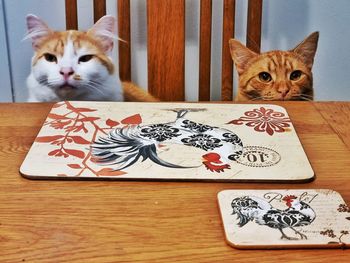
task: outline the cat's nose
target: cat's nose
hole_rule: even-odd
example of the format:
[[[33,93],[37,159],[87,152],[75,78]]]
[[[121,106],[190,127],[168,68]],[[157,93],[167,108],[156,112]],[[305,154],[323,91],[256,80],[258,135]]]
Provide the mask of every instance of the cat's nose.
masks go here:
[[[63,75],[63,76],[66,81],[69,77],[70,76],[74,74],[74,71],[72,67],[62,67],[60,70],[60,74]]]
[[[291,89],[285,86],[282,86],[278,88],[278,92],[282,94],[281,95],[283,98],[286,97],[286,96],[290,90]]]

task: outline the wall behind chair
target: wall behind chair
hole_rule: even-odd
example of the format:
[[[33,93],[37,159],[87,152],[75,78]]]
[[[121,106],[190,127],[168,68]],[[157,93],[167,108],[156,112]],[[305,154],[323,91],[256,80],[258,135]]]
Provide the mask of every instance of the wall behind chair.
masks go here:
[[[289,49],[293,47],[313,31],[320,31],[319,45],[314,64],[314,84],[316,100],[350,100],[350,36],[348,26],[350,22],[350,1],[346,0],[331,1],[327,0],[264,0],[262,38],[262,51],[273,49]],[[49,26],[57,30],[65,30],[65,8],[63,0],[0,0],[0,55],[1,59],[0,68],[0,102],[11,101],[21,102],[26,100],[27,93],[25,80],[30,71],[30,64],[32,53],[30,41],[21,41],[26,34],[25,16],[30,13],[36,14],[45,20]],[[198,81],[198,42],[199,0],[186,0],[186,43],[185,72],[186,100],[197,101]],[[132,36],[132,80],[147,89],[147,54],[146,47],[147,43],[146,20],[146,4],[144,0],[131,0]],[[212,68],[211,83],[212,89],[211,96],[212,100],[220,100],[221,71],[222,1],[213,0],[212,51]],[[86,31],[93,23],[92,0],[78,0],[79,28]],[[245,43],[245,28],[247,0],[236,0],[236,38]],[[107,0],[107,13],[116,16],[116,0]],[[117,58],[116,49],[112,57]]]

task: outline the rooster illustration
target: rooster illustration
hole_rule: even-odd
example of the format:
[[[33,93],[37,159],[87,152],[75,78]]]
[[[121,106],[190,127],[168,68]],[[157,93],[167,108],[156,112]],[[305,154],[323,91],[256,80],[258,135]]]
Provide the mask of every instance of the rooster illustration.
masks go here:
[[[209,153],[202,155],[203,163],[207,169],[213,172],[222,172],[226,169],[230,169],[229,162],[235,160],[242,154],[243,146],[241,139],[236,134],[229,130],[194,122],[183,117],[190,111],[197,111],[199,110],[182,109],[177,111],[177,117],[175,121],[167,123],[146,125],[134,125],[112,130],[107,137],[101,137],[91,145],[91,151],[94,161],[101,164],[109,165],[113,165],[115,170],[122,170],[134,164],[141,159],[142,162],[148,159],[161,166],[172,168],[192,168],[200,166],[183,166],[171,163],[161,159],[157,154],[157,150],[165,144],[180,144],[201,149]]]
[[[282,199],[286,204],[288,208],[284,210],[273,208],[269,202],[254,196],[244,196],[233,199],[231,205],[233,209],[233,214],[237,214],[239,221],[238,226],[242,227],[250,221],[255,221],[255,223],[277,229],[282,233],[281,239],[298,240],[297,238],[287,236],[283,231],[283,229],[288,228],[292,229],[295,233],[295,234],[300,236],[300,239],[307,239],[307,236],[295,229],[295,227],[301,227],[306,226],[312,223],[316,216],[315,212],[309,205],[302,201],[299,201],[295,195],[287,195]]]

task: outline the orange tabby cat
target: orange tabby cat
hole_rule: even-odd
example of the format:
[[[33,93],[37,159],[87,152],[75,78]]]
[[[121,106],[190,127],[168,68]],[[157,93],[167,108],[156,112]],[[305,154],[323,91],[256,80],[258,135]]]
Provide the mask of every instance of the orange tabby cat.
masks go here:
[[[259,54],[254,52],[243,45],[238,41],[232,38],[229,42],[231,55],[237,69],[239,77],[239,82],[238,93],[236,97],[236,101],[264,100],[313,100],[313,86],[312,67],[317,47],[319,32],[314,32],[292,50],[286,51],[271,51]]]
[[[158,101],[156,98],[137,86],[131,83],[121,83],[119,76],[109,55],[113,48],[114,33],[116,21],[112,16],[104,16],[91,28],[86,32],[71,30],[58,32],[49,28],[46,23],[39,18],[33,15],[28,15],[27,20],[28,34],[26,38],[31,38],[34,51],[31,72],[27,79],[27,84],[29,92],[29,97],[28,101],[35,102],[71,100],[112,101]]]

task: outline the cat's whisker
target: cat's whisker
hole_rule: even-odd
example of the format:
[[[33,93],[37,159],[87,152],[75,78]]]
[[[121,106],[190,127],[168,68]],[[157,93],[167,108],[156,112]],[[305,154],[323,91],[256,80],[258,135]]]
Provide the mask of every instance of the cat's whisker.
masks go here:
[[[38,84],[46,85],[53,88],[59,85],[62,80],[60,79],[62,78],[51,78],[50,80],[45,77],[40,77],[36,80],[40,83]]]
[[[95,91],[101,94],[102,96],[103,94],[103,92],[99,89],[97,89],[99,88],[95,86],[90,84],[85,84],[84,87],[91,90]]]
[[[251,98],[252,101],[262,100],[266,100],[264,98],[264,96],[261,96],[257,97]]]
[[[306,97],[301,95],[301,96],[298,97],[302,99],[302,100],[309,101],[313,101],[313,99],[311,98]]]
[[[304,97],[301,95],[296,95],[292,96],[290,100],[298,100],[307,101],[311,101],[311,99],[306,97]]]
[[[255,101],[261,100],[266,101],[271,101],[275,99],[271,96],[260,96],[258,97],[253,98],[250,100]]]
[[[87,83],[91,83],[97,85],[103,85],[103,82],[91,79],[87,81],[89,82]]]
[[[98,90],[98,86],[95,85],[93,85],[89,82],[88,82],[84,84],[84,87],[93,91],[95,91],[101,94],[101,95],[105,95],[99,88]],[[101,87],[104,85],[100,84],[99,86]]]
[[[313,96],[308,94],[302,93],[297,93],[299,94],[294,94],[298,96],[303,95],[303,96],[312,98]]]
[[[98,87],[103,87],[104,85],[104,83],[99,81],[93,80],[88,80],[88,82],[86,82],[86,83],[95,87],[95,86]]]
[[[313,101],[313,96],[311,95],[301,93],[299,94],[294,94],[292,97],[292,99],[301,100],[299,99],[303,100],[308,101]]]
[[[103,83],[100,82],[95,80],[89,80],[88,82],[81,84],[77,85],[77,87],[83,86],[92,91],[97,91],[95,92],[102,94],[100,95],[104,95],[104,94],[99,88],[99,87],[103,87]],[[61,78],[57,78],[51,79],[48,81],[46,77],[39,77],[37,80],[39,84],[48,86],[52,88],[54,88],[61,85],[62,80]]]
[[[302,97],[313,99],[313,96],[304,94],[301,94],[301,96],[304,96]]]

